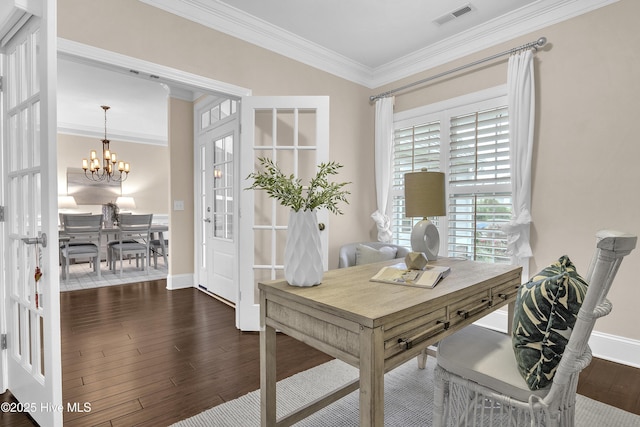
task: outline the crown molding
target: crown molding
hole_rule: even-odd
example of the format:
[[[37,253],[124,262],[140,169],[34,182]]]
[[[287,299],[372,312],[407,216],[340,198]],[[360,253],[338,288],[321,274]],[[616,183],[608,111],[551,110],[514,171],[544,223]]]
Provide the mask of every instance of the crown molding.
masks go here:
[[[461,33],[391,62],[375,68],[368,67],[239,10],[219,1],[189,0],[139,0],[142,2],[290,58],[369,88],[375,88],[432,68],[529,33],[616,2],[619,0],[540,0],[482,25]]]
[[[308,65],[362,85],[367,86],[372,79],[372,69],[344,56],[298,36],[288,31],[257,18],[219,1],[201,0],[139,0],[142,2],[210,28],[282,55]]]
[[[619,0],[541,0],[532,4],[519,9],[442,41],[386,64],[373,70],[374,79],[372,87],[378,87],[435,67],[533,32],[542,30],[547,27],[619,1]],[[535,39],[545,35],[541,34]]]
[[[126,131],[110,131],[108,136],[110,141],[132,142],[160,146],[168,146],[168,141],[166,137],[156,135],[137,133]],[[58,133],[85,137],[94,138],[98,141],[104,140],[104,129],[88,126],[80,125],[76,123],[58,123],[57,128]]]

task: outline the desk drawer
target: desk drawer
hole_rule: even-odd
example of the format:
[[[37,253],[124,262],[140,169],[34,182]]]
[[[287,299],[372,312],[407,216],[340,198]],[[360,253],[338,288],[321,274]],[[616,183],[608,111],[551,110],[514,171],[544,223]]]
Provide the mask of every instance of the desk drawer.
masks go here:
[[[449,319],[450,327],[461,322],[467,322],[468,319],[477,319],[484,316],[484,312],[489,313],[493,304],[491,296],[491,289],[486,290],[469,296],[453,303],[448,306]]]
[[[427,341],[431,342],[430,338],[437,335],[448,327],[446,316],[447,312],[445,308],[441,308],[432,312],[421,314],[416,316],[412,316],[400,322],[396,322],[392,327],[385,330],[384,346],[385,360],[395,355]]]
[[[502,303],[515,301],[520,285],[508,282],[503,284],[496,286],[491,289],[491,294],[493,301],[493,305],[499,305]]]

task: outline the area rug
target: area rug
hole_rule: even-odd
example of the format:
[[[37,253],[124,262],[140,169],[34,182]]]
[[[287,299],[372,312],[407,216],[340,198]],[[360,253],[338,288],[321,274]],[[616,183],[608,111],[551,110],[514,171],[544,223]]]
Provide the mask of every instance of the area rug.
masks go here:
[[[409,361],[385,375],[385,426],[431,426],[435,359],[430,357],[424,370],[418,369],[416,360]],[[278,417],[282,416],[342,385],[356,378],[358,374],[358,370],[336,359],[319,366],[292,376],[277,383],[277,409]],[[219,405],[190,418],[174,424],[173,427],[211,427],[260,426],[260,395],[258,390],[231,401]],[[579,395],[577,398],[576,427],[640,427],[640,416],[636,415]],[[294,425],[299,426],[358,426],[358,390]]]

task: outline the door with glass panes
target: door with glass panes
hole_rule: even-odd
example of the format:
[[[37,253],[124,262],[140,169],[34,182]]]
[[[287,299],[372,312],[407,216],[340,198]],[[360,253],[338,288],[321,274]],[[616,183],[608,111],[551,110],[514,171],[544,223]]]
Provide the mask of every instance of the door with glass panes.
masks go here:
[[[242,121],[240,176],[243,188],[250,187],[251,181],[247,177],[259,167],[259,157],[266,157],[277,163],[287,175],[292,174],[307,184],[315,174],[319,164],[329,161],[329,96],[264,97],[243,97],[241,109]],[[240,300],[237,305],[237,326],[244,331],[257,331],[260,327],[260,301],[258,282],[283,278],[283,259],[290,209],[282,206],[264,191],[240,191],[242,207],[239,219],[239,280]],[[324,269],[328,269],[328,253],[329,213],[325,208],[317,212],[318,223],[324,225],[320,234],[322,248]]]
[[[200,109],[196,119],[202,132],[199,137],[200,151],[200,186],[201,190],[200,205],[200,240],[198,284],[201,288],[231,303],[236,303],[238,290],[236,276],[235,237],[237,233],[236,228],[234,199],[236,190],[234,156],[236,150],[238,127],[236,106],[238,102],[227,99],[205,104],[205,109]]]
[[[16,407],[29,414],[40,426],[61,426],[63,421],[60,328],[60,307],[58,265],[56,153],[56,0],[37,0],[22,2],[2,0],[4,6],[0,12],[0,60],[2,80],[2,107],[0,169],[2,187],[0,194],[4,217],[0,223],[0,328],[6,348],[0,351],[0,394],[8,389],[20,403]]]

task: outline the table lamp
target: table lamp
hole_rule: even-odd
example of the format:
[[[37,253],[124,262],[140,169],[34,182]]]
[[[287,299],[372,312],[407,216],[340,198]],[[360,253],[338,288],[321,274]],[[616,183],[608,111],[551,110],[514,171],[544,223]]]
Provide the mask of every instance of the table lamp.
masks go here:
[[[136,205],[133,197],[127,196],[119,196],[116,200],[116,204],[121,211],[131,211],[136,208]]]
[[[446,216],[445,183],[445,174],[440,172],[429,172],[425,168],[421,171],[406,173],[404,177],[405,189],[405,217],[422,217],[424,218],[413,227],[411,235],[411,243],[412,251],[424,253],[429,261],[436,260],[438,254],[440,242],[438,228],[426,217],[433,216]]]

